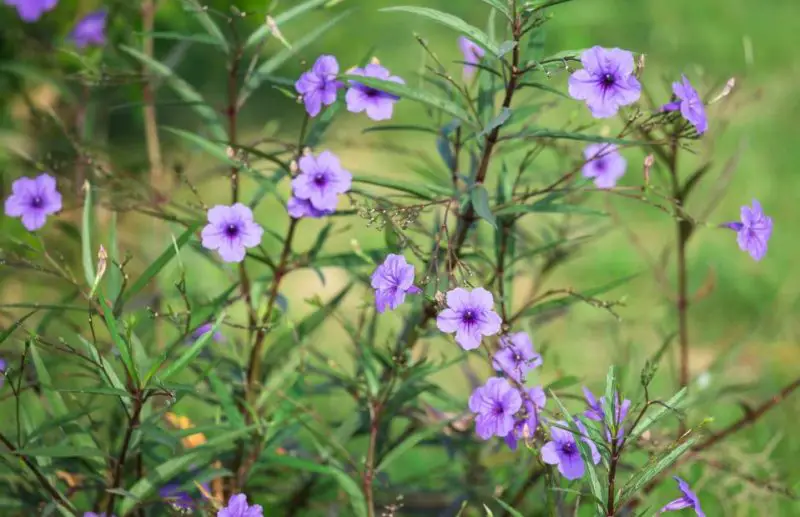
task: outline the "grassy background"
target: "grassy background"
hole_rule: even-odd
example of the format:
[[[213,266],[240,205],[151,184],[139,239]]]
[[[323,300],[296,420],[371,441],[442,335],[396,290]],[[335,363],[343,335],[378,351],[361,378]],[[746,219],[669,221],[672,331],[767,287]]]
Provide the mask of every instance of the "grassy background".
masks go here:
[[[735,401],[742,398],[755,406],[793,378],[800,369],[797,314],[800,304],[800,281],[794,265],[793,223],[800,221],[800,209],[793,195],[800,187],[793,165],[800,163],[800,148],[796,144],[800,102],[795,86],[800,80],[800,58],[793,47],[800,4],[795,0],[775,0],[759,3],[743,0],[581,0],[556,8],[546,44],[553,51],[594,45],[616,46],[647,54],[646,84],[655,94],[667,95],[669,82],[684,72],[703,92],[714,91],[732,75],[738,86],[730,105],[711,107],[709,139],[694,146],[699,158],[687,158],[687,170],[703,156],[713,155],[719,167],[733,155],[742,152],[725,199],[709,217],[710,224],[738,218],[738,207],[756,197],[776,222],[770,250],[764,262],[756,263],[737,249],[733,233],[707,228],[696,233],[690,247],[690,283],[693,291],[712,281],[714,289],[691,309],[692,372],[703,374],[720,354],[736,350],[729,363],[710,373],[711,386],[734,385],[742,388],[720,396],[693,417],[695,423],[710,413],[720,427],[742,414]],[[541,376],[545,383],[561,370],[584,376],[588,385],[598,388],[607,364],[613,360],[630,366],[633,380],[643,359],[658,346],[661,336],[675,326],[674,315],[655,280],[646,274],[611,295],[627,297],[629,304],[619,311],[624,320],[620,324],[603,312],[580,307],[558,323],[534,330],[535,343],[547,353]],[[423,35],[444,61],[459,59],[454,33],[404,14],[378,13],[380,7],[406,3],[395,0],[345,0],[335,11],[353,5],[359,8],[303,56],[312,61],[319,52],[335,53],[344,69],[360,62],[369,50],[396,74],[413,78],[421,53],[412,34]],[[757,465],[763,476],[770,472],[796,488],[800,482],[800,443],[791,417],[800,410],[797,395],[714,456],[730,462]],[[646,268],[647,261],[619,228],[589,247],[548,281],[548,286],[592,287]],[[336,124],[330,143],[348,169],[415,181],[409,158],[375,150],[372,145],[397,141],[397,137],[361,136],[365,118],[345,115]],[[800,507],[757,489],[730,493],[714,469],[687,471],[707,493],[707,515],[798,514]],[[638,204],[598,196],[589,202],[603,208],[610,202],[629,231],[637,236],[640,248],[655,258],[673,237],[673,223],[661,213]],[[0,50],[5,60],[23,60],[28,50],[12,43],[20,34],[39,39],[66,34],[75,13],[91,8],[95,2],[63,2],[36,27],[18,25],[10,8],[1,7],[0,20],[10,33]],[[138,110],[116,110],[104,130],[116,160],[134,173],[145,168]],[[279,133],[295,134],[302,109],[277,92],[262,88],[243,117],[247,135],[259,135],[267,121],[279,121]],[[179,74],[200,87],[210,99],[221,98],[224,85],[223,63],[204,49],[193,48],[178,68]],[[309,310],[302,300],[310,292],[334,293],[346,280],[343,271],[328,271],[325,287],[310,272],[291,275],[284,287],[293,316]],[[141,242],[146,222],[128,217],[122,243],[142,264],[162,250],[161,242]],[[485,26],[487,6],[476,0],[421,0],[413,3],[447,10],[479,26]],[[382,246],[383,235],[353,219],[351,231],[343,232],[334,246],[347,250],[354,238],[365,250]],[[227,277],[201,261],[189,261],[189,269],[197,274],[192,288],[216,293]],[[22,126],[14,98],[1,94],[7,143]],[[203,160],[165,138],[168,160],[185,162],[190,173],[201,169]],[[188,23],[171,0],[167,0],[159,13],[159,25],[179,31]],[[283,29],[290,42],[325,20],[329,13],[316,13]],[[110,106],[137,96],[136,85],[101,88],[98,92]],[[279,206],[266,204],[259,209],[259,219],[281,231],[287,219]],[[167,107],[160,112],[161,124],[186,127],[194,121],[179,108]],[[201,191],[207,203],[228,201],[218,193],[227,181],[214,178],[201,182]],[[403,134],[402,146],[435,156],[434,142]],[[569,104],[553,112],[553,121],[571,117],[590,121],[583,106]],[[417,121],[422,112],[406,101],[397,106],[397,122]],[[28,298],[20,283],[5,277],[3,299]],[[630,168],[623,184],[638,184],[638,151],[627,151]],[[400,465],[409,473],[425,469],[425,456],[410,454]],[[466,384],[458,373],[441,378],[451,391],[464,393]],[[709,192],[698,192],[689,208],[692,213],[702,212]],[[3,170],[4,180],[29,171],[13,163]],[[295,61],[281,73],[295,78],[306,65]],[[660,373],[662,394],[672,389],[669,368]],[[452,342],[434,342],[434,353],[451,354]],[[244,11],[263,9],[263,1],[237,2]],[[303,234],[299,248],[314,242],[314,231]],[[653,500],[668,500],[675,489],[668,487]],[[335,343],[340,335],[332,328],[325,341]],[[173,42],[159,44],[158,53],[163,57]],[[564,88],[565,76],[554,77],[554,85]],[[114,31],[125,31],[126,22],[118,19]],[[262,17],[256,14],[243,23],[253,25]],[[755,502],[766,504],[762,513],[753,510]],[[292,2],[282,1],[277,11],[290,7]],[[350,300],[354,306],[365,299]]]

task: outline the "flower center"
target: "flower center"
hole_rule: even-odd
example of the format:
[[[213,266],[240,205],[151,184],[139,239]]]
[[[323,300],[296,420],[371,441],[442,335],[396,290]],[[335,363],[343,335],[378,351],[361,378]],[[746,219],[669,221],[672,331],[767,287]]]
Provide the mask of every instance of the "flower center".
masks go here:
[[[523,358],[520,353],[515,351],[513,357],[514,362],[518,364],[522,363],[523,362]]]
[[[571,455],[575,453],[577,449],[575,443],[573,442],[569,442],[562,444],[561,449],[563,453],[567,455]]]
[[[44,201],[42,197],[38,195],[37,195],[32,198],[30,203],[32,208],[37,208],[37,209],[42,207],[44,203]]]
[[[602,78],[602,83],[604,87],[610,87],[614,85],[616,81],[614,75],[610,73],[606,73]]]
[[[314,184],[319,187],[324,187],[327,183],[327,178],[325,174],[320,172],[315,175],[313,179]]]
[[[226,227],[224,231],[226,235],[230,238],[236,237],[239,233],[239,226],[233,223],[229,223]]]
[[[464,323],[470,324],[475,322],[477,318],[475,312],[472,310],[468,310],[463,313],[463,314],[462,318]]]
[[[380,96],[381,92],[381,91],[376,89],[367,87],[364,92],[367,97],[372,98],[376,98]]]
[[[497,402],[493,407],[492,410],[492,414],[499,417],[505,413],[505,409],[501,403]]]

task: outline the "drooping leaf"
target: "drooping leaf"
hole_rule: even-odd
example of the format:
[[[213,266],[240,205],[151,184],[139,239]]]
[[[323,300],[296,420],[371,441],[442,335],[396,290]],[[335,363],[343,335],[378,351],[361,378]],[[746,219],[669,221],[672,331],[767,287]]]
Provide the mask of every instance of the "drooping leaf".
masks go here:
[[[153,59],[136,49],[120,44],[120,49],[138,60],[154,73],[166,82],[169,87],[173,89],[178,96],[187,101],[204,122],[211,135],[216,139],[223,141],[227,140],[227,135],[222,124],[219,114],[212,108],[194,88],[181,78],[176,75],[169,67]]]
[[[81,243],[82,255],[82,263],[87,286],[93,286],[95,279],[94,265],[95,261],[92,245],[92,235],[94,227],[93,191],[89,182],[84,183],[84,203],[82,219]]]
[[[200,353],[213,339],[214,335],[220,327],[220,326],[226,314],[221,313],[213,324],[211,330],[203,334],[190,345],[176,360],[172,362],[163,370],[159,376],[161,381],[166,382],[172,377],[178,374],[187,367],[192,360],[197,357]],[[149,374],[145,381],[146,383],[149,379]]]
[[[383,12],[406,12],[427,18],[435,22],[453,29],[467,37],[494,55],[498,57],[502,55],[499,51],[498,45],[488,37],[488,35],[479,29],[467,23],[456,16],[426,7],[408,6],[398,6],[380,9]]]

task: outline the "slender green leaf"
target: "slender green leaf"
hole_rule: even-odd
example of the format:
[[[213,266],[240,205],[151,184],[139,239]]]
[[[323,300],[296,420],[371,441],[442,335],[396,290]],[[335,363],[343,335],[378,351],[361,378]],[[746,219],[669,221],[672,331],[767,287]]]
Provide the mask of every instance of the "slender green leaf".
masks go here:
[[[414,182],[395,180],[387,178],[382,178],[372,175],[354,174],[353,181],[357,183],[362,183],[387,188],[411,194],[425,200],[432,200],[436,199],[437,195],[452,195],[452,193],[441,187],[429,185],[420,185]]]
[[[217,44],[225,53],[229,53],[229,46],[225,36],[217,24],[212,20],[207,11],[197,0],[182,0],[183,5],[185,10],[192,13],[195,17]]]
[[[22,317],[13,322],[8,328],[4,329],[0,332],[0,344],[10,337],[12,333],[18,329],[29,317],[30,317],[37,312],[33,311],[26,314]]]
[[[161,78],[184,100],[188,102],[205,123],[207,128],[215,139],[222,141],[226,140],[227,136],[218,113],[212,108],[194,88],[181,78],[176,75],[169,67],[160,62],[154,60],[136,49],[121,44],[119,48],[139,61],[154,73]]]
[[[450,14],[426,7],[408,6],[398,6],[381,9],[382,12],[406,12],[424,17],[435,22],[453,29],[468,37],[473,41],[496,56],[502,56],[496,43],[490,39],[486,33],[455,16]]]
[[[201,336],[176,360],[168,365],[160,375],[161,381],[166,382],[172,377],[178,374],[189,365],[192,360],[196,358],[209,342],[211,342],[214,334],[216,333],[225,317],[225,313],[221,313],[217,318],[210,331],[205,333]]]
[[[246,80],[239,94],[238,101],[239,106],[243,105],[254,91],[259,88],[266,78],[291,58],[295,56],[303,49],[315,41],[334,26],[352,11],[345,11],[329,19],[324,23],[309,31],[295,42],[292,48],[287,48],[281,49],[277,54],[260,65]]]
[[[682,408],[684,400],[688,393],[687,388],[683,388],[663,404],[655,405],[653,409],[648,412],[639,422],[635,428],[629,434],[627,440],[634,441],[656,422],[669,412],[677,412]]]
[[[495,10],[499,12],[504,15],[507,19],[511,20],[511,14],[507,7],[507,3],[503,0],[480,0],[489,5]]]
[[[184,246],[190,239],[201,225],[195,223],[176,239],[168,245],[164,252],[161,254],[123,294],[120,298],[123,304],[131,299],[145,288],[149,283],[176,255],[178,250]]]
[[[109,302],[100,294],[98,294],[99,302],[102,308],[103,316],[113,344],[117,349],[128,374],[133,380],[135,385],[139,386],[139,377],[137,369],[134,364],[129,343],[123,338],[119,331],[117,321]]]
[[[389,465],[421,442],[440,433],[443,429],[452,423],[452,419],[440,421],[437,425],[428,427],[420,431],[413,433],[391,450],[385,454],[383,458],[376,468],[376,472],[385,471]]]
[[[207,34],[190,34],[181,32],[163,31],[154,31],[150,32],[134,31],[133,34],[140,37],[149,37],[154,39],[175,40],[179,41],[213,45],[218,46],[218,41],[213,37]]]
[[[495,501],[512,517],[523,517],[522,514],[507,503],[496,497],[495,496]]]
[[[230,391],[231,387],[223,383],[223,382],[213,370],[208,373],[207,377],[212,390],[218,398],[222,409],[231,425],[235,427],[243,427],[247,424],[236,406]]]
[[[576,385],[580,383],[580,378],[573,376],[565,376],[551,383],[545,387],[545,391],[562,389]]]
[[[608,216],[606,212],[599,211],[578,205],[573,205],[562,203],[542,202],[538,202],[533,204],[507,206],[497,211],[496,215],[500,216],[502,215],[532,213],[561,213],[600,216]]]
[[[504,107],[498,115],[490,121],[478,136],[482,137],[489,134],[495,129],[501,126],[507,122],[511,118],[512,114],[511,109]]]
[[[48,447],[26,448],[20,449],[13,453],[9,452],[0,452],[0,454],[4,454],[17,456],[38,457],[61,458],[94,458],[96,457],[105,458],[106,454],[98,448],[77,447],[73,445],[67,445],[63,446],[54,446]]]
[[[497,224],[496,219],[489,205],[489,196],[487,190],[482,184],[477,184],[471,191],[471,202],[477,214],[483,219],[496,228]]]
[[[410,87],[404,84],[397,83],[392,81],[357,75],[348,75],[347,77],[354,81],[369,87],[394,95],[421,103],[429,107],[439,110],[452,116],[476,129],[480,129],[470,117],[466,110],[454,102],[449,100],[438,97],[433,94],[420,89]]]
[[[627,146],[642,146],[649,145],[646,141],[633,140],[605,137],[598,135],[593,135],[582,133],[559,130],[554,130],[543,128],[533,128],[533,127],[517,133],[509,133],[508,138],[515,139],[558,139],[597,143],[610,143]]]
[[[82,261],[86,282],[89,287],[93,286],[95,279],[95,274],[94,267],[95,259],[92,247],[92,233],[94,226],[93,190],[88,180],[84,185],[84,203],[82,221],[82,230],[81,234],[82,240]]]
[[[275,24],[279,28],[296,17],[315,8],[322,6],[330,0],[308,0],[297,5],[279,14],[274,18]],[[267,25],[263,24],[249,36],[244,45],[244,50],[249,50],[258,45],[268,37],[271,32],[271,28]]]
[[[600,286],[580,292],[581,297],[575,296],[567,296],[559,299],[541,303],[524,311],[522,316],[533,316],[551,310],[564,308],[584,300],[580,297],[586,298],[595,297],[623,285],[639,275],[640,274],[636,273],[616,280]]]
[[[632,497],[640,492],[644,486],[669,467],[681,456],[697,443],[701,437],[699,433],[694,433],[677,446],[669,450],[654,461],[651,460],[644,468],[638,469],[638,471],[628,482],[622,490],[618,501],[617,502],[617,507],[621,507]]]

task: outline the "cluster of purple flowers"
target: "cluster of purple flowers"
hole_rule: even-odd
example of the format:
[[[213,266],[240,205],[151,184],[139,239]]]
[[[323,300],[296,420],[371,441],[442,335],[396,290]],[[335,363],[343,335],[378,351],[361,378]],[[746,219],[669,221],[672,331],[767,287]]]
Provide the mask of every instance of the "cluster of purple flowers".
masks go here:
[[[345,83],[338,79],[339,65],[335,57],[330,55],[322,55],[316,61],[310,70],[302,74],[295,84],[295,88],[301,96],[307,112],[309,116],[314,117],[319,114],[323,105],[328,106],[336,102],[338,90],[346,87]],[[392,118],[394,105],[399,100],[397,96],[365,85],[355,80],[349,80],[345,100],[349,112],[356,113],[365,112],[368,117],[376,122]],[[391,75],[388,69],[376,63],[371,63],[362,68],[355,68],[349,71],[349,75],[379,79],[404,84],[403,78]]]
[[[352,179],[351,173],[341,167],[339,159],[329,151],[323,151],[316,158],[312,155],[307,155],[300,158],[298,165],[300,172],[292,181],[292,196],[287,205],[287,209],[290,216],[297,219],[305,217],[312,218],[318,218],[334,213],[338,202],[338,196],[349,191],[351,187]]]
[[[78,21],[68,37],[73,42],[77,48],[82,49],[88,46],[104,46],[106,42],[105,29],[106,29],[107,13],[103,8],[85,16]],[[27,23],[37,22],[45,12],[52,10],[56,7],[58,0],[4,0],[5,5],[15,7],[20,18]]]

